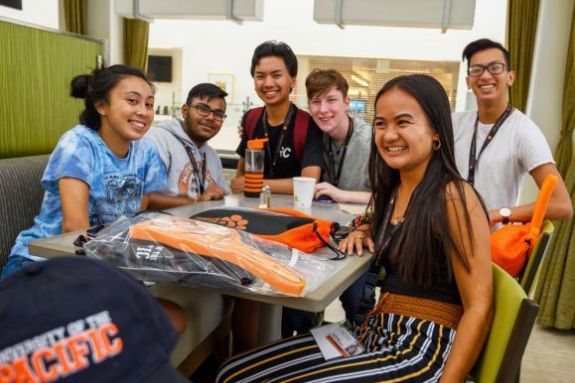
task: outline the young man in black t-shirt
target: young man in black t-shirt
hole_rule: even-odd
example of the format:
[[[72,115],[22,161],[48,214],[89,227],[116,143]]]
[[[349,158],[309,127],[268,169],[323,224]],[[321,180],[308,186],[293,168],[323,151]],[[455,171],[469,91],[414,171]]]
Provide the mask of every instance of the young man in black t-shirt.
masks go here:
[[[292,177],[301,176],[312,177],[319,181],[323,164],[322,141],[322,133],[309,115],[290,102],[289,96],[295,85],[297,73],[297,58],[289,46],[283,42],[268,41],[259,45],[254,51],[250,71],[254,81],[255,90],[265,105],[258,118],[248,119],[256,126],[248,126],[247,116],[258,111],[254,110],[248,111],[242,119],[243,132],[241,142],[236,151],[240,156],[236,176],[230,184],[233,193],[239,193],[244,190],[245,154],[248,139],[268,137],[268,141],[265,145],[264,185],[268,185],[273,193],[293,194]],[[234,348],[237,353],[256,347],[258,341],[258,330],[260,326],[261,308],[257,302],[237,298],[232,324],[234,335]],[[297,116],[303,113],[308,120],[306,136],[294,130],[305,128],[305,124],[296,126]],[[301,138],[305,138],[304,145],[295,145]],[[298,153],[297,146],[302,153]],[[304,320],[309,317],[304,315]]]
[[[267,137],[269,141],[265,144],[265,160],[264,185],[269,185],[272,192],[289,194],[293,193],[292,177],[299,176],[306,176],[319,180],[323,163],[322,150],[322,134],[310,116],[302,154],[297,152],[295,140],[296,136],[296,117],[298,113],[307,113],[298,109],[289,99],[289,95],[295,84],[297,73],[297,58],[289,46],[283,42],[268,41],[259,45],[255,50],[252,58],[251,71],[256,92],[265,104],[263,111],[258,119],[255,128],[246,126],[246,114],[242,120],[244,131],[241,142],[236,151],[240,156],[236,176],[231,182],[231,189],[235,194],[244,191],[245,153],[248,139]]]

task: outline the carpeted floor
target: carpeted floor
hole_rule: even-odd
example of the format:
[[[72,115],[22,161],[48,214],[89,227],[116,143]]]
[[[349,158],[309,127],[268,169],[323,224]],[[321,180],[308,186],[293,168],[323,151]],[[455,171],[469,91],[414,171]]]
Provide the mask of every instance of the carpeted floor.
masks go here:
[[[536,325],[530,337],[523,359],[520,383],[569,383],[575,381],[575,331],[563,331],[546,329]]]

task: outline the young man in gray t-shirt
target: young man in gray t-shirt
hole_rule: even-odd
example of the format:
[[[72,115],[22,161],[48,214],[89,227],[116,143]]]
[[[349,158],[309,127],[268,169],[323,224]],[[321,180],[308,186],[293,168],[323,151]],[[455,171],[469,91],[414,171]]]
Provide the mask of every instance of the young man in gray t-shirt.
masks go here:
[[[323,133],[323,145],[324,167],[322,173],[322,183],[316,185],[315,197],[321,199],[327,197],[337,202],[344,202],[367,203],[371,196],[369,184],[368,169],[369,156],[372,137],[372,130],[370,125],[358,118],[353,118],[348,115],[350,99],[347,93],[349,87],[347,81],[338,71],[331,69],[314,69],[306,79],[306,87],[310,114]]]

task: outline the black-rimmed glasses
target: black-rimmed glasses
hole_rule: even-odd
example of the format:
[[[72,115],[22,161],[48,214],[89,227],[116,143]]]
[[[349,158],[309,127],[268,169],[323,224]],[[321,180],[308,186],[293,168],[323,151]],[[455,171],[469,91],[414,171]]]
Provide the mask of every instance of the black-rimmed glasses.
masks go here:
[[[491,75],[497,75],[503,73],[506,69],[506,64],[499,62],[492,62],[486,65],[478,64],[472,65],[468,68],[467,72],[469,76],[476,77],[481,76],[486,69]]]
[[[203,117],[207,117],[212,113],[214,117],[215,120],[219,121],[223,121],[227,116],[223,111],[219,110],[212,110],[207,104],[199,103],[200,104],[190,105],[190,107],[195,109],[199,115]]]

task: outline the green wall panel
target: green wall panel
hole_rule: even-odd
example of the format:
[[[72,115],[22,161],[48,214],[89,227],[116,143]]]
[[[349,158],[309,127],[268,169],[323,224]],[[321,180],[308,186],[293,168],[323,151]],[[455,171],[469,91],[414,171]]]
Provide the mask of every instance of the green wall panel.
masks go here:
[[[46,153],[50,153],[63,133],[78,123],[78,117],[83,108],[83,100],[70,97],[70,82],[74,76],[91,71],[95,66],[97,54],[101,54],[102,44],[68,34],[63,34],[0,21],[0,158],[6,158]]]

